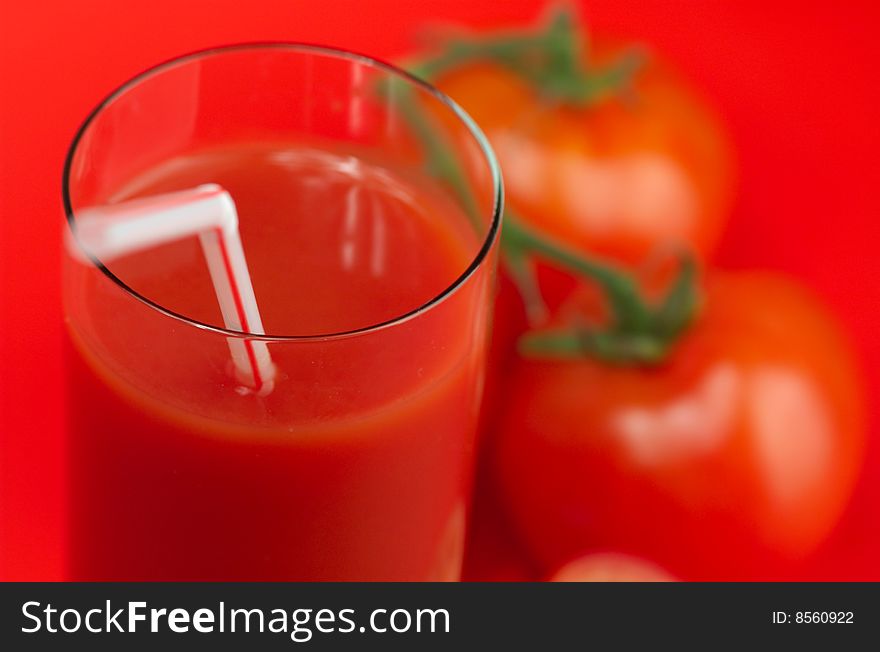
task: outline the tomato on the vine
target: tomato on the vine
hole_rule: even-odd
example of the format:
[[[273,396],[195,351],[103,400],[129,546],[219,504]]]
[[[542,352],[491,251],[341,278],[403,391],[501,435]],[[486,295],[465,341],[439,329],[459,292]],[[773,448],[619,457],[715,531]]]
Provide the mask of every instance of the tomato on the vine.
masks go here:
[[[630,264],[639,264],[662,247],[686,249],[702,259],[711,255],[726,221],[732,190],[733,165],[730,145],[719,118],[697,91],[653,51],[642,51],[627,78],[588,101],[576,102],[554,97],[502,63],[480,59],[450,68],[432,80],[463,107],[484,130],[498,156],[504,174],[507,205],[517,216],[538,230],[581,251]],[[599,75],[627,52],[628,46],[602,38],[583,45],[580,55],[585,71]],[[548,79],[554,72],[538,73],[538,79]]]
[[[505,181],[507,215],[502,242],[505,266],[496,311],[493,357],[497,364],[508,355],[519,332],[543,320],[546,306],[554,309],[574,287],[573,271],[526,251],[514,251],[507,236],[516,223],[575,252],[630,269],[675,251],[705,262],[711,255],[726,222],[733,184],[732,151],[720,120],[699,93],[653,51],[604,38],[591,39],[569,10],[560,9],[538,28],[449,37],[433,56],[412,65],[413,71],[429,79],[464,107],[483,129],[499,158]]]
[[[833,528],[846,503],[861,463],[864,441],[862,390],[852,353],[836,322],[810,293],[784,277],[767,273],[719,273],[708,281],[702,314],[679,338],[665,360],[655,365],[616,365],[581,356],[564,359],[519,359],[511,372],[492,458],[505,505],[529,549],[548,571],[590,549],[610,549],[649,558],[683,579],[772,578],[783,574],[786,564],[812,551]]]
[[[695,92],[652,52],[638,54],[611,41],[588,42],[569,12],[562,10],[539,31],[506,32],[448,40],[438,55],[413,68],[456,99],[483,128],[498,154],[506,181],[507,211],[502,241],[506,273],[496,315],[494,378],[510,376],[505,395],[489,392],[501,413],[491,458],[510,514],[545,572],[590,550],[611,549],[654,560],[680,578],[769,577],[818,546],[845,506],[861,460],[864,436],[860,382],[845,338],[822,306],[798,286],[776,276],[757,273],[716,276],[709,285],[699,319],[698,271],[709,258],[726,220],[732,185],[731,151],[718,119]],[[564,360],[517,359],[509,373],[499,363],[527,323],[514,309],[514,285],[523,298],[534,329],[548,308],[560,321],[521,340],[532,354],[564,356]],[[456,173],[443,167],[443,138],[428,139],[445,182],[457,186]],[[557,309],[580,280],[583,289],[567,300],[581,309],[575,317]],[[674,273],[657,262],[674,263]]]

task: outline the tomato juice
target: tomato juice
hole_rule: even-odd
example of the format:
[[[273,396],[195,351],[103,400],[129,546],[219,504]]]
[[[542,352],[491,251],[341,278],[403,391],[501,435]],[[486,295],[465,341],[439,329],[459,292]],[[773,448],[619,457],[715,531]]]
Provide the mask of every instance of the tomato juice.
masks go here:
[[[274,391],[260,398],[235,381],[216,297],[195,236],[106,262],[106,270],[67,259],[65,291],[69,346],[72,578],[82,580],[413,580],[458,579],[484,361],[493,267],[480,264],[463,280],[482,243],[463,211],[426,176],[357,152],[302,142],[239,142],[176,156],[137,174],[103,199],[109,203],[217,182],[231,194],[239,214],[241,236],[277,375]]]

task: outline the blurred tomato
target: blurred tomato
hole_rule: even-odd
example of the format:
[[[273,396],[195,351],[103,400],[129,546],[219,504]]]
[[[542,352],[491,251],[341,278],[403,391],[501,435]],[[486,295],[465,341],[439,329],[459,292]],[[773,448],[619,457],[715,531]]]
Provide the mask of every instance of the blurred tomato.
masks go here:
[[[545,235],[583,254],[636,266],[669,251],[686,250],[702,261],[711,257],[728,216],[733,188],[733,158],[728,137],[717,115],[683,77],[655,52],[604,37],[593,39],[564,8],[530,30],[495,31],[449,39],[442,50],[415,68],[464,107],[486,133],[501,162],[509,220],[514,216]],[[532,284],[515,277],[509,264],[504,266],[496,304],[486,414],[494,414],[500,401],[496,376],[503,373],[517,337],[533,324],[542,322],[541,302],[554,310],[573,288],[575,281],[567,271],[547,259],[525,262],[535,275],[541,298],[523,301]],[[603,88],[588,97],[578,97],[578,90],[588,91],[595,84]],[[616,83],[606,84],[611,75],[625,69]],[[568,52],[570,66],[558,61],[561,52]],[[454,56],[470,49],[473,55]],[[565,92],[553,91],[567,84]],[[522,44],[533,36],[532,45]]]
[[[536,228],[580,250],[629,263],[640,263],[660,246],[686,248],[699,257],[707,257],[715,247],[728,213],[732,188],[732,164],[729,143],[720,121],[699,95],[654,52],[645,52],[629,83],[623,82],[620,89],[581,105],[548,97],[522,76],[497,63],[478,61],[457,67],[435,79],[438,86],[463,106],[485,131],[498,156],[503,170],[508,204],[512,211]],[[600,38],[582,54],[586,71],[601,71],[624,53],[625,46]]]
[[[550,577],[550,581],[559,582],[664,582],[675,581],[673,577],[653,563],[628,555],[613,553],[595,553],[574,560],[564,565]]]
[[[784,573],[785,564],[813,550],[834,525],[846,503],[862,459],[864,440],[862,390],[847,342],[830,314],[804,289],[782,277],[764,272],[716,275],[707,288],[704,312],[662,365],[654,367],[612,366],[584,358],[557,361],[520,359],[511,374],[495,445],[494,464],[505,504],[523,539],[547,572],[589,549],[606,548],[650,558],[684,579],[774,578]]]

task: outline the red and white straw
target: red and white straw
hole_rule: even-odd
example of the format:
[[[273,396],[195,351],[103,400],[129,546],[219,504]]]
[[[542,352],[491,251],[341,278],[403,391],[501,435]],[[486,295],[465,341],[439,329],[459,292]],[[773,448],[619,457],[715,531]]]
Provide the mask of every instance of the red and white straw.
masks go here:
[[[194,235],[199,238],[225,325],[227,329],[260,335],[264,331],[238,229],[238,217],[232,197],[217,184],[206,184],[193,189],[82,210],[77,213],[76,234],[79,244],[85,252],[104,262],[123,255]],[[269,394],[274,386],[275,370],[266,342],[242,337],[227,337],[238,380],[262,397]],[[74,244],[72,251],[82,253]]]

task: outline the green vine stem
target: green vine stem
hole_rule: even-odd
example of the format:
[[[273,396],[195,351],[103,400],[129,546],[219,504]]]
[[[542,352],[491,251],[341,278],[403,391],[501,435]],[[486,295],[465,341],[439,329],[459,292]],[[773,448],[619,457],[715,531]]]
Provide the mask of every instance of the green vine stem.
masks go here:
[[[529,227],[509,209],[505,211],[501,242],[505,263],[522,296],[532,324],[540,324],[547,313],[533,269],[534,259],[544,260],[600,287],[610,312],[609,323],[598,326],[578,322],[557,330],[528,331],[520,340],[520,349],[525,355],[560,357],[591,355],[605,361],[628,364],[652,364],[661,362],[695,315],[698,305],[695,261],[688,255],[682,255],[679,271],[661,300],[652,304],[642,295],[637,279],[629,270],[578,252]],[[552,17],[544,31],[537,33],[506,34],[477,40],[450,40],[438,56],[408,66],[415,75],[429,79],[476,60],[490,60],[524,77],[546,98],[582,106],[627,89],[632,76],[642,63],[636,50],[628,51],[607,67],[596,71],[584,67],[580,45],[583,40],[572,13],[562,8]],[[401,87],[388,94],[425,148],[428,171],[455,191],[475,226],[480,226],[477,202],[449,146],[409,90]]]

